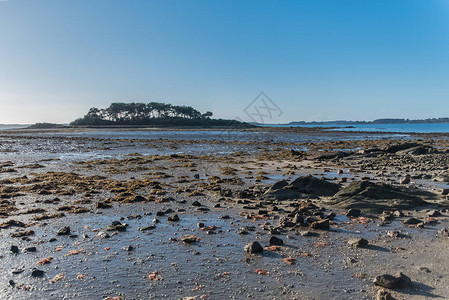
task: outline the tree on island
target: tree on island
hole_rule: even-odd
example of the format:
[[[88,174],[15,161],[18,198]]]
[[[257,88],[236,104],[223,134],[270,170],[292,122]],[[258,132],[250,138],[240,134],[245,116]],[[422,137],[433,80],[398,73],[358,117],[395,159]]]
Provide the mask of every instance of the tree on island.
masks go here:
[[[112,103],[108,108],[100,109],[94,107],[89,109],[88,113],[82,118],[75,120],[70,124],[75,126],[84,125],[96,126],[101,125],[150,125],[173,126],[228,126],[231,122],[236,123],[232,120],[212,119],[213,114],[210,110],[203,114],[190,106],[179,106],[163,103],[156,102],[142,103]],[[253,127],[248,124],[242,123],[242,127]]]

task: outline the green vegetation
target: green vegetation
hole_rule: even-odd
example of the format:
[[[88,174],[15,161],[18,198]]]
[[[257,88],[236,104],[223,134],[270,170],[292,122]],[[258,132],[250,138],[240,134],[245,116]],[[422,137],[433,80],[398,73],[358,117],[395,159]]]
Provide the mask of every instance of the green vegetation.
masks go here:
[[[169,104],[155,102],[143,103],[136,103],[113,103],[106,109],[91,108],[85,116],[72,122],[71,125],[80,126],[87,126],[138,125],[165,126],[200,126],[204,127],[223,126],[229,126],[246,128],[254,126],[234,120],[211,119],[213,113],[209,111],[202,113],[195,109],[189,106],[177,106]]]

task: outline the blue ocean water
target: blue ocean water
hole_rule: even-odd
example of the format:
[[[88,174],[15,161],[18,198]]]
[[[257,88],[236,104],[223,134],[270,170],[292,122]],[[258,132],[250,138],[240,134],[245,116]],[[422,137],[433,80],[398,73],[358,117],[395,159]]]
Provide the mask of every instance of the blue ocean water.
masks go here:
[[[378,132],[387,132],[410,133],[449,133],[449,123],[431,123],[427,124],[421,124],[361,124],[345,125],[337,124],[315,125],[273,125],[279,127],[337,127],[337,129],[333,129],[331,130],[346,131],[355,131]]]

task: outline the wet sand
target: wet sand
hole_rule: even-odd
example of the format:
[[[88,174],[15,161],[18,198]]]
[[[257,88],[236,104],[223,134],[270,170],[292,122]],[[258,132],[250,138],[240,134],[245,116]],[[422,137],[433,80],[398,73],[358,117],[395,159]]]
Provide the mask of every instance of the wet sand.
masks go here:
[[[283,133],[283,128],[269,136],[251,131],[236,136],[222,131],[209,136],[196,131],[193,136],[167,134],[165,138],[124,134],[119,137],[98,132],[93,136],[89,132],[19,131],[4,132],[0,137],[0,213],[1,299],[106,299],[303,299],[375,299],[381,287],[374,285],[373,280],[378,275],[402,272],[412,280],[412,286],[385,290],[397,299],[424,299],[449,297],[447,245],[448,239],[439,235],[438,230],[449,225],[446,196],[441,191],[449,187],[444,177],[448,174],[448,141],[444,135],[393,135],[313,131]],[[291,181],[308,174],[343,187],[358,181],[383,182],[413,190],[427,191],[426,205],[401,210],[402,215],[385,220],[385,214],[365,212],[359,217],[346,217],[347,209],[330,204],[333,197],[307,193],[285,199],[267,199],[267,190],[281,180]],[[393,144],[416,143],[430,152],[420,154],[390,150]],[[245,253],[244,245],[256,241],[266,248],[262,254]],[[348,247],[348,240],[354,237],[365,238],[370,244],[362,248]],[[313,228],[312,223],[326,220],[330,222],[328,230]],[[411,217],[417,217],[423,224],[404,225],[403,221]],[[273,235],[283,240],[283,245],[269,245]],[[290,224],[299,210],[304,220],[296,224]],[[70,234],[57,235],[57,231],[66,226],[70,226]],[[31,277],[34,267],[43,272],[41,277]],[[411,175],[410,183],[400,184],[401,177]],[[437,210],[441,215],[428,217],[430,210]]]

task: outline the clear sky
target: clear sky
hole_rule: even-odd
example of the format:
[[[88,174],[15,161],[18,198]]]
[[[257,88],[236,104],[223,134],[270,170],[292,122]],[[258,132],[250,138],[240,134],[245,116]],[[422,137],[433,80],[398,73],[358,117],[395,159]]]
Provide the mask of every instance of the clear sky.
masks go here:
[[[387,117],[422,118],[435,117],[449,117],[449,0],[305,0],[285,1],[137,0],[0,0],[0,123],[69,122],[85,114],[91,106],[105,108],[112,102],[139,102],[154,101],[190,105],[204,112],[211,109],[216,117],[249,119],[244,112],[245,107],[263,90],[284,113],[272,122],[346,119],[365,120]]]

